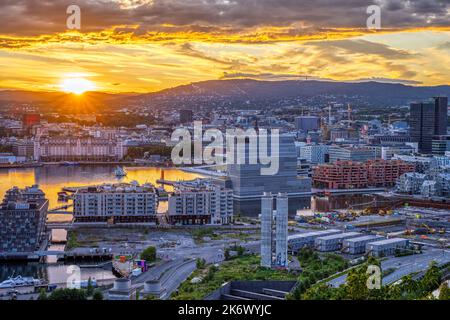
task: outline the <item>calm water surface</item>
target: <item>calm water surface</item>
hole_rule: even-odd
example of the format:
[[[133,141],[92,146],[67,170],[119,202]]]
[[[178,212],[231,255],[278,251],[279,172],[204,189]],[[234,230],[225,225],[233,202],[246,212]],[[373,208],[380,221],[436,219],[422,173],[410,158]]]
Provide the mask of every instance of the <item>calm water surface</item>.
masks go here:
[[[119,180],[114,174],[115,166],[60,166],[56,165],[37,168],[0,169],[0,194],[1,200],[6,191],[13,186],[24,187],[36,184],[45,192],[51,208],[64,204],[58,202],[57,194],[64,187],[75,187],[107,183],[130,182],[134,180],[140,183],[151,183],[156,185],[156,180],[161,178],[161,174],[164,169],[164,178],[168,180],[191,180],[200,176],[193,173],[187,173],[177,169],[140,167],[124,167],[129,175]],[[46,264],[33,263],[23,264],[0,264],[0,282],[13,275],[32,276],[36,278],[45,279],[52,283],[64,283],[69,275],[67,271],[68,265],[57,263],[55,257],[49,257]],[[115,278],[110,269],[97,268],[83,269],[81,275],[82,279],[94,278],[98,280]],[[48,215],[48,221],[68,221],[72,220],[72,215]],[[53,230],[53,238],[65,238],[65,230]],[[167,207],[167,202],[160,202],[159,211],[165,211]],[[52,245],[49,250],[62,250],[64,245]],[[167,192],[173,189],[169,186],[165,186]]]
[[[45,193],[50,203],[50,209],[63,204],[58,202],[58,198],[57,194],[64,187],[75,187],[102,184],[107,183],[130,182],[134,180],[140,183],[150,183],[157,185],[156,180],[160,179],[163,170],[165,180],[191,180],[201,176],[194,173],[188,173],[177,169],[146,167],[124,167],[128,174],[126,177],[119,179],[114,175],[115,166],[60,166],[56,165],[37,168],[0,169],[0,198],[10,188],[14,186],[22,187],[38,184]],[[59,215],[49,215],[49,221],[60,221],[71,220],[71,217]],[[167,210],[167,202],[160,202],[159,212]],[[173,190],[169,185],[164,188],[168,191]]]

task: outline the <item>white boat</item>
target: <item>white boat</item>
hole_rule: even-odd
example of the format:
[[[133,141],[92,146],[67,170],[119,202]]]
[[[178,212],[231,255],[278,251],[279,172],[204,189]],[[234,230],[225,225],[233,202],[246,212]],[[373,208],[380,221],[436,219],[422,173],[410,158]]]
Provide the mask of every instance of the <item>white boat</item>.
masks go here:
[[[0,283],[0,289],[3,288],[13,288],[27,286],[37,286],[41,284],[42,284],[41,280],[33,278],[34,277],[26,277],[18,276],[14,278],[11,277],[8,279]]]
[[[123,177],[127,176],[127,172],[121,167],[117,167],[114,172],[117,177]]]

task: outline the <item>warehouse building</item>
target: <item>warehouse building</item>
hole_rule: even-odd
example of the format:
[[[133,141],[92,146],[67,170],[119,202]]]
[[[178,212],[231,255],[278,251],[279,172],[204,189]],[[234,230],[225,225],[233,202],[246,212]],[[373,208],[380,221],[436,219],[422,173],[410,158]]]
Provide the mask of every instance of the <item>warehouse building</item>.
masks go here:
[[[327,230],[324,230],[304,233],[292,235],[288,237],[288,248],[290,252],[297,252],[305,247],[313,247],[316,238],[341,233],[341,231],[336,229],[331,229]]]
[[[322,252],[334,251],[339,250],[342,248],[342,244],[344,240],[352,238],[354,238],[362,236],[362,234],[357,232],[350,232],[346,233],[343,233],[331,235],[320,237],[315,239],[315,245],[316,249]]]
[[[374,242],[371,242],[366,245],[366,252],[371,255],[377,257],[381,257],[385,256],[394,255],[397,250],[406,249],[410,243],[407,239],[399,238],[393,238]]]
[[[386,238],[376,235],[365,235],[367,236],[357,237],[358,238],[344,239],[342,247],[344,252],[351,254],[361,254],[366,252],[366,247],[367,243],[378,241]]]

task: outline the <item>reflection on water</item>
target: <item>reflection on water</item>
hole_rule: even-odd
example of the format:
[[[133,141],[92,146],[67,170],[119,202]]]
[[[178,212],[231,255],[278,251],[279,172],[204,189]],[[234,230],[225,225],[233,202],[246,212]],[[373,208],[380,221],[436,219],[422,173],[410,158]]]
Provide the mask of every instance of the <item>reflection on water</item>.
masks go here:
[[[4,193],[10,188],[14,186],[22,187],[38,184],[45,193],[50,203],[50,209],[59,205],[57,193],[64,187],[72,187],[92,185],[106,183],[129,182],[135,180],[141,183],[151,183],[155,185],[157,180],[161,178],[161,174],[164,169],[164,178],[167,180],[191,180],[200,176],[196,174],[184,172],[178,169],[162,168],[134,167],[124,167],[128,173],[126,177],[119,179],[114,175],[115,166],[91,166],[87,165],[77,166],[63,166],[56,165],[36,168],[0,169],[0,196],[3,197]],[[49,215],[49,221],[64,221],[72,219],[64,215]],[[162,210],[167,209],[167,203],[161,201],[161,206],[158,210]],[[172,187],[166,186],[166,191],[172,191]]]
[[[56,165],[37,168],[0,169],[0,194],[1,200],[6,191],[13,186],[17,186],[21,188],[35,184],[38,184],[45,193],[50,203],[50,208],[60,205],[57,194],[64,187],[72,187],[94,185],[105,183],[130,182],[135,180],[141,183],[151,183],[156,185],[156,180],[160,179],[162,170],[164,170],[164,179],[169,180],[191,180],[200,176],[193,173],[187,173],[177,169],[157,168],[126,167],[127,176],[119,180],[114,174],[115,166],[60,166]],[[51,283],[65,283],[68,276],[67,270],[69,266],[61,263],[56,263],[56,257],[47,257],[47,264],[32,263],[24,264],[0,264],[0,282],[11,276],[30,276],[47,280]],[[86,280],[90,277],[99,280],[113,279],[114,277],[110,269],[95,268],[81,269],[81,279]],[[67,221],[72,219],[71,215],[49,215],[49,221]],[[63,240],[66,235],[65,230],[55,230],[52,235],[55,240]],[[64,245],[52,244],[48,250],[64,250]],[[167,209],[167,202],[160,202],[159,211]],[[166,191],[172,191],[171,186],[166,186]]]
[[[19,264],[0,264],[0,282],[7,279],[11,276],[27,276],[45,280],[53,284],[65,284],[71,273],[66,273],[69,266],[61,263],[55,264],[42,264],[35,262],[37,263]],[[90,279],[103,280],[114,279],[115,277],[110,269],[94,268],[83,268],[81,271],[81,279],[86,280]]]
[[[67,278],[72,274],[67,272],[69,266],[62,263],[58,263],[57,256],[47,256],[45,264],[36,262],[30,263],[4,263],[0,264],[0,282],[9,278],[10,277],[14,277],[19,275],[33,277],[39,279],[43,279],[53,284],[66,284]],[[115,277],[110,268],[104,267],[106,268],[87,268],[81,269],[81,280],[88,280],[89,278],[99,280],[105,280],[114,279]],[[52,229],[52,239],[55,241],[66,241],[67,231],[62,229]],[[63,244],[53,244],[48,247],[48,251],[64,251],[65,245]],[[89,264],[88,262],[84,264]]]

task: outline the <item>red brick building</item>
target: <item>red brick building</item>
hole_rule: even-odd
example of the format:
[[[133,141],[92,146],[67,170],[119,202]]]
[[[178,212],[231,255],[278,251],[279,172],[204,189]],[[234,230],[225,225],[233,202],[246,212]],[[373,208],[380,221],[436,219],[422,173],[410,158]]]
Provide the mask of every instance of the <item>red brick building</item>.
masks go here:
[[[41,120],[40,114],[28,113],[26,113],[22,115],[22,120],[24,128],[25,127],[30,127],[34,125],[39,124]]]
[[[405,173],[415,171],[415,164],[409,163],[399,160],[392,160],[390,161],[378,159],[376,160],[372,160],[365,163],[367,168],[368,176],[368,181],[370,186],[379,187],[393,186],[396,182],[399,177]]]
[[[348,161],[338,161],[332,164],[328,164],[320,165],[314,168],[313,177],[313,181],[314,187],[329,189],[355,189],[371,187],[382,187],[393,186],[398,178],[403,174],[407,172],[411,172],[415,171],[415,165],[398,160],[392,160],[390,161],[378,159],[376,160],[370,160],[364,163]]]
[[[314,168],[313,177],[313,185],[318,188],[335,189],[349,189],[364,188],[368,186],[367,170],[364,164],[359,162],[345,161],[338,161],[332,164],[326,164],[320,165]]]

